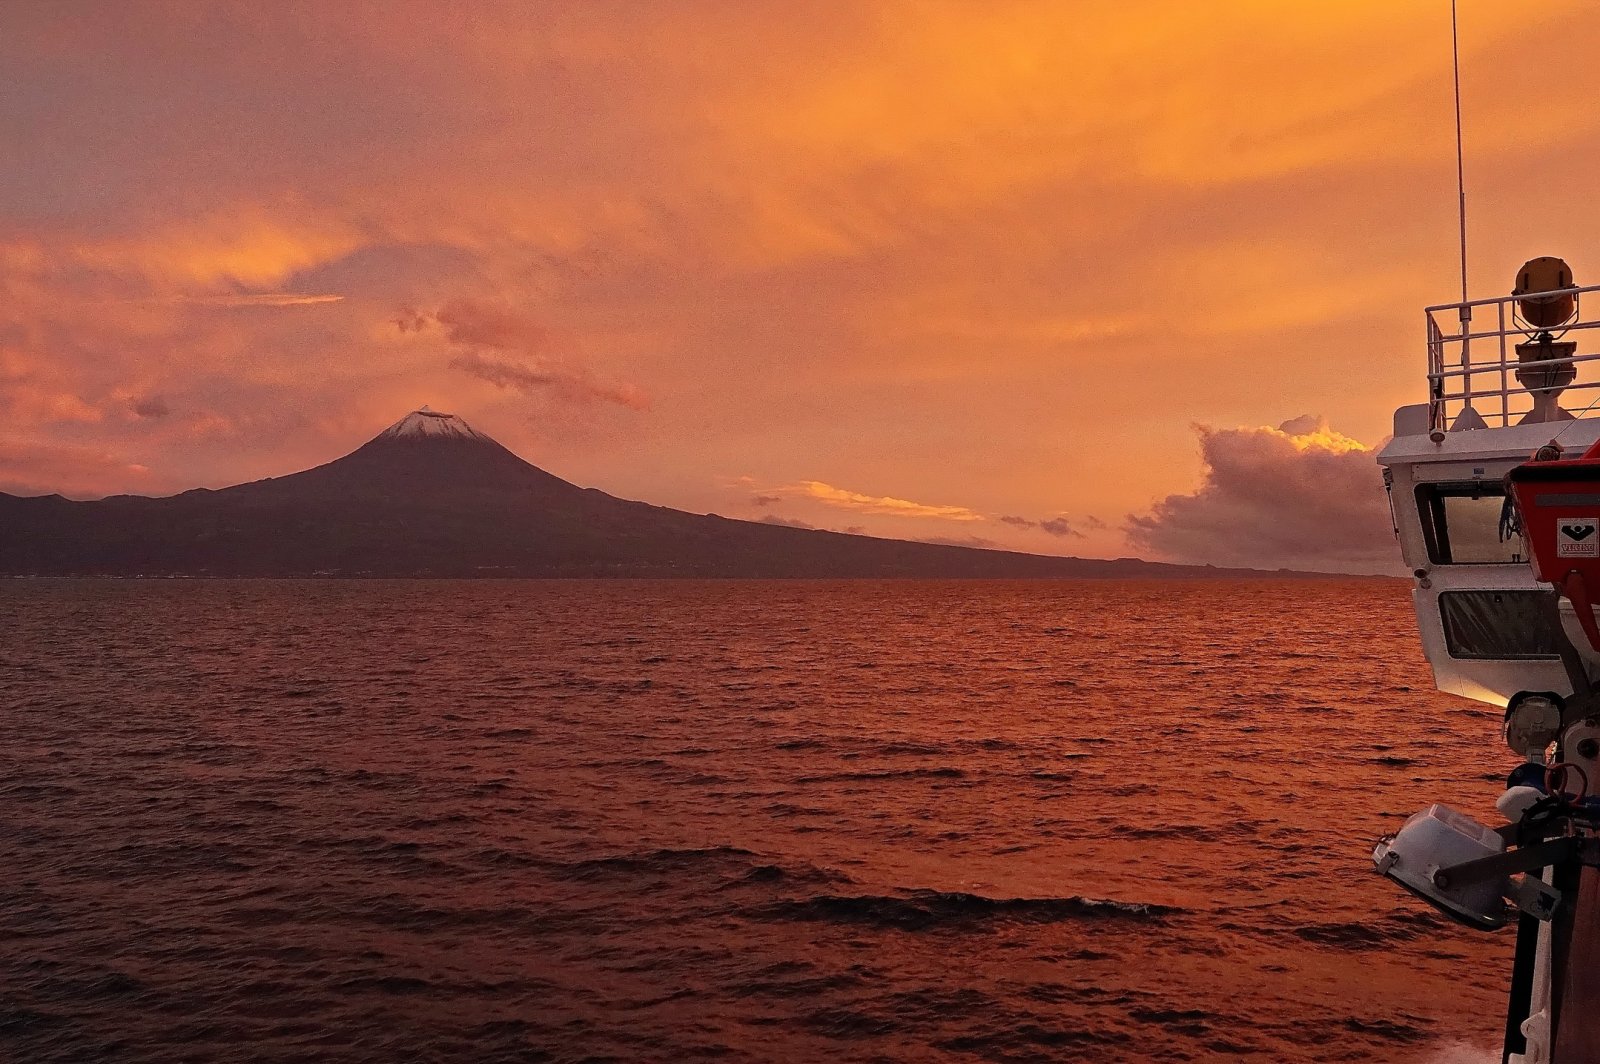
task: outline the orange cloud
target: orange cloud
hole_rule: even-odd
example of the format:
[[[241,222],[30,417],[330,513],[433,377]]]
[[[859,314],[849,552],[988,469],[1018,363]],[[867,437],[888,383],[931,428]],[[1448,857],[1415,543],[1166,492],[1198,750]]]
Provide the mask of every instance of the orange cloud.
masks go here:
[[[345,223],[321,224],[294,216],[298,213],[265,211],[258,208],[225,215],[181,220],[132,234],[81,237],[61,249],[65,262],[122,274],[134,274],[157,286],[236,284],[254,287],[274,286],[296,272],[347,253],[361,246],[361,237]]]
[[[983,515],[963,506],[926,504],[887,496],[874,496],[838,488],[822,482],[809,480],[791,486],[773,489],[770,493],[814,500],[831,507],[884,516],[916,518],[929,518],[962,522],[977,522],[987,520]]]
[[[174,303],[233,308],[250,307],[265,307],[270,308],[320,305],[341,302],[346,297],[335,294],[270,293],[244,294],[197,296],[179,296],[172,299]]]

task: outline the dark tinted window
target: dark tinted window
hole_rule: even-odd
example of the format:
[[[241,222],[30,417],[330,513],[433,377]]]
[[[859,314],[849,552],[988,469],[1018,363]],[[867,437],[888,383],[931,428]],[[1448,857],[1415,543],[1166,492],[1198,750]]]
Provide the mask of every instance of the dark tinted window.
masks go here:
[[[1439,604],[1449,654],[1455,658],[1482,659],[1550,658],[1558,656],[1558,645],[1550,603],[1552,591],[1456,591],[1440,593]]]
[[[1506,501],[1503,485],[1477,482],[1460,484],[1423,484],[1416,488],[1417,502],[1430,559],[1436,564],[1501,564],[1525,561],[1521,536],[1506,527]]]

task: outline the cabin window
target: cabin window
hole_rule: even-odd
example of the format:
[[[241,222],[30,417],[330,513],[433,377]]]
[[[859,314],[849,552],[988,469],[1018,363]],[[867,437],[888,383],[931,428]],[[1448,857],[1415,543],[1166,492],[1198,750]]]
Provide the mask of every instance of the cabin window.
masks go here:
[[[1496,483],[1469,482],[1450,484],[1422,484],[1416,490],[1418,509],[1430,560],[1436,564],[1504,564],[1525,562],[1522,538],[1509,522],[1510,515],[1503,485]]]
[[[1451,656],[1460,659],[1509,659],[1554,658],[1560,655],[1550,607],[1551,592],[1510,590],[1441,591],[1439,605],[1447,647]]]

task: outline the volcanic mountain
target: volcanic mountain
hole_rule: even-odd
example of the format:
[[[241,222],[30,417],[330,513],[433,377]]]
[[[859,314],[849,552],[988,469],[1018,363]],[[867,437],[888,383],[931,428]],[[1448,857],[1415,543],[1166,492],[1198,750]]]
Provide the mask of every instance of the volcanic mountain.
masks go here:
[[[1216,575],[1218,570],[1123,560],[1096,561],[907,542],[725,519],[627,501],[569,483],[526,462],[458,417],[425,409],[413,412],[349,455],[310,470],[216,490],[198,489],[163,498],[116,496],[93,502],[0,494],[0,575],[386,576],[1011,577],[1165,576]]]

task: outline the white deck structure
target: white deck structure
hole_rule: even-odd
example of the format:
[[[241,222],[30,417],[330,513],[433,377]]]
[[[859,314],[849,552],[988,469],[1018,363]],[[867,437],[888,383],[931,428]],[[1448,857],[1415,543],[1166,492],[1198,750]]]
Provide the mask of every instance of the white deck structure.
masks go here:
[[[1519,361],[1517,346],[1538,332],[1520,321],[1516,305],[1526,294],[1428,308],[1426,315],[1428,401],[1395,411],[1393,439],[1379,453],[1402,554],[1416,581],[1413,597],[1426,656],[1442,691],[1502,706],[1520,691],[1572,693],[1551,626],[1557,601],[1549,585],[1535,581],[1518,534],[1503,530],[1504,474],[1555,438],[1570,456],[1600,440],[1600,365],[1600,315],[1585,316],[1581,299],[1600,285],[1543,294],[1574,297],[1578,317],[1558,332],[1577,343],[1555,345],[1561,357]],[[1538,372],[1575,378],[1539,395],[1518,382],[1519,370],[1531,381]],[[1595,658],[1572,617],[1570,603],[1559,603],[1572,646]],[[1590,304],[1600,309],[1600,294]]]

